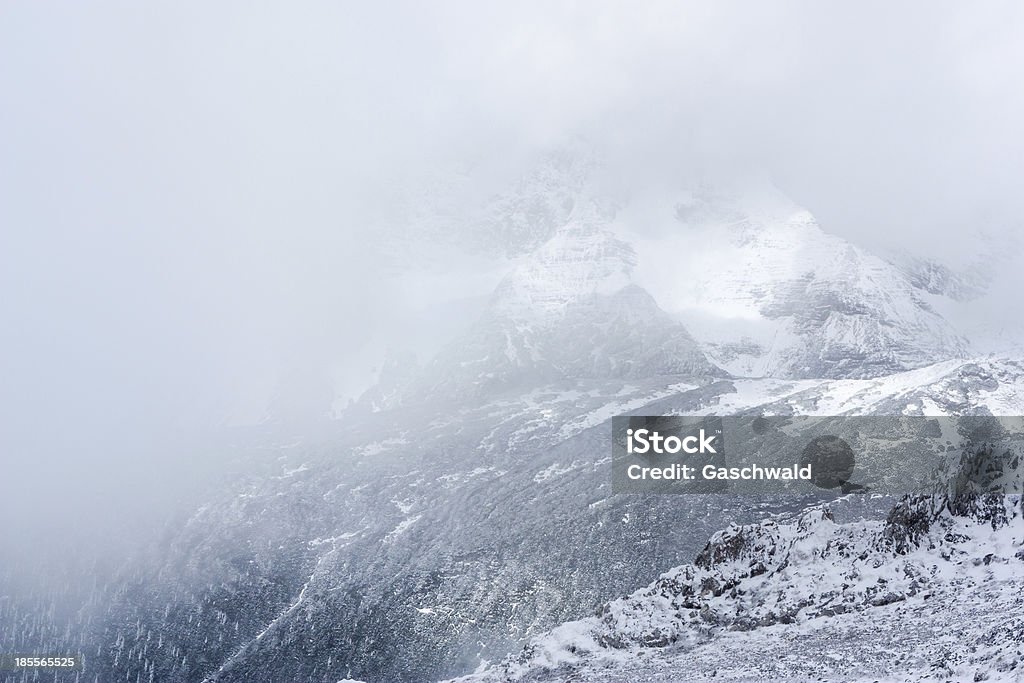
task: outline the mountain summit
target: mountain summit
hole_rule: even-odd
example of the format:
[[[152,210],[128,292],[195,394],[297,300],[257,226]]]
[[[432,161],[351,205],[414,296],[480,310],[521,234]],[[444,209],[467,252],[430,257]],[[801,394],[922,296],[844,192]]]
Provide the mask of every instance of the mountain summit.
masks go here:
[[[636,379],[670,375],[725,375],[710,363],[683,325],[658,307],[651,295],[632,281],[637,258],[633,248],[606,227],[609,217],[596,203],[582,202],[573,212],[565,226],[517,266],[499,283],[483,316],[462,337],[454,341],[433,360],[415,390],[419,395],[472,396],[517,388],[529,388],[557,381],[608,378]]]
[[[730,194],[705,190],[687,195],[675,208],[675,229],[640,245],[641,266],[651,266],[660,303],[682,319],[716,362],[736,375],[790,378],[871,378],[927,365],[941,359],[965,357],[966,342],[930,304],[928,296],[904,270],[862,248],[822,230],[813,215],[770,187],[747,194]]]

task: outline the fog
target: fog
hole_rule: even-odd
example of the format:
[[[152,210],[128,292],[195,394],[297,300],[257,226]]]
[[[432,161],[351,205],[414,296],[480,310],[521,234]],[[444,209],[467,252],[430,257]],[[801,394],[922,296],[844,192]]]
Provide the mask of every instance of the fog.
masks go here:
[[[816,214],[824,228],[866,244],[904,247],[955,261],[982,228],[999,239],[1020,233],[1024,168],[1024,8],[1018,3],[642,3],[300,3],[0,3],[0,482],[0,540],[78,536],[94,539],[149,531],[217,471],[223,426],[259,416],[276,397],[296,413],[323,411],[323,392],[347,399],[368,386],[383,347],[410,339],[428,351],[467,319],[496,276],[489,267],[454,261],[447,269],[411,271],[390,258],[393,246],[377,238],[394,188],[469,161],[479,172],[481,197],[515,175],[533,155],[577,135],[600,143],[635,189],[689,174],[762,174]],[[1015,273],[996,282],[996,301],[1015,302]]]

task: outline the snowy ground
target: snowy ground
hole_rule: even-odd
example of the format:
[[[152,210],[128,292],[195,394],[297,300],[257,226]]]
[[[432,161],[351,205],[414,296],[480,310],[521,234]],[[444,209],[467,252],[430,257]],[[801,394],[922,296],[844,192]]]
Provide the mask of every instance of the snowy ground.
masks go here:
[[[733,526],[715,535],[693,564],[674,568],[648,587],[604,606],[596,616],[562,625],[531,641],[522,651],[464,681],[491,683],[514,681],[602,681],[606,682],[722,680],[735,681],[1024,681],[1024,525],[1016,496],[977,497],[965,506],[963,497],[905,497],[886,521],[836,523],[827,509],[811,510],[789,523],[764,522],[755,525]]]
[[[939,593],[926,600],[922,597],[853,614],[813,619],[798,625],[776,625],[749,632],[728,632],[692,649],[638,649],[567,675],[564,671],[525,680],[599,681],[609,683],[652,681],[680,683],[697,680],[734,681],[876,681],[880,683],[912,681],[1023,680],[1024,671],[991,671],[992,660],[1002,655],[1022,655],[1020,642],[999,645],[1009,630],[1019,634],[1024,628],[1024,576],[1018,580],[997,581],[966,592]],[[936,601],[942,601],[943,620],[936,622]]]

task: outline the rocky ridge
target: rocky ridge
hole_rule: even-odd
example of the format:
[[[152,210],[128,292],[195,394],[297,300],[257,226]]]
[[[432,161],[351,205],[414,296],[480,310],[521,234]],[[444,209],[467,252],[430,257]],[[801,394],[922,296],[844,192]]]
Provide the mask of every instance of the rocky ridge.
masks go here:
[[[889,669],[895,680],[933,679],[1018,680],[1024,673],[1024,617],[1020,614],[1024,539],[1021,497],[987,487],[978,472],[1020,478],[1020,455],[982,446],[961,456],[942,489],[930,495],[905,496],[894,505],[884,520],[837,523],[828,506],[810,509],[786,524],[771,520],[749,525],[733,525],[713,535],[692,563],[670,570],[646,588],[602,606],[594,617],[565,624],[533,640],[520,652],[488,670],[460,681],[577,680],[626,680],[642,671],[659,674],[651,680],[689,680],[721,674],[730,680],[760,680],[771,671],[757,672],[759,633],[791,630],[798,641],[804,631],[840,630],[850,616],[870,621],[874,610],[890,608],[878,618],[892,625],[894,604],[914,615],[899,626],[908,629],[943,629],[953,624],[951,599],[979,609],[1007,609],[1006,620],[996,630],[1003,638],[980,628],[963,647],[942,649],[928,665],[918,662],[904,670]],[[824,651],[811,654],[817,666],[772,670],[786,680],[803,680],[800,675],[851,677],[859,672]],[[721,656],[700,664],[723,636],[737,661],[730,671],[707,668],[723,664]],[[892,652],[881,647],[873,665],[892,666]],[[868,651],[879,642],[867,639],[860,646]],[[830,619],[841,625],[821,626]],[[644,657],[657,649],[654,659]]]

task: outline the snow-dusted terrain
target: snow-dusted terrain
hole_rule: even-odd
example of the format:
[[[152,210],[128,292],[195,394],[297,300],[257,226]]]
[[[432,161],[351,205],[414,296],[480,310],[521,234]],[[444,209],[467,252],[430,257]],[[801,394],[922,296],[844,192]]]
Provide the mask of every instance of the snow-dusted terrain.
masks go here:
[[[1024,526],[1020,498],[965,487],[901,499],[883,520],[836,522],[830,507],[812,508],[784,524],[771,520],[752,525],[732,526],[714,535],[692,563],[668,571],[645,589],[604,605],[594,617],[565,624],[532,640],[521,653],[463,681],[563,680],[604,681],[725,679],[729,680],[932,680],[1019,680],[1024,677]],[[997,454],[983,448],[962,455],[961,467],[977,468],[979,461],[1020,472],[1019,454]]]
[[[745,192],[684,188],[658,196],[609,196],[595,179],[600,160],[569,151],[549,155],[511,187],[479,206],[464,206],[463,175],[411,197],[387,238],[406,243],[396,257],[457,248],[439,238],[466,220],[482,225],[464,247],[505,270],[480,314],[421,365],[400,347],[383,365],[378,382],[319,435],[273,447],[266,425],[236,430],[238,475],[145,551],[88,588],[76,611],[55,610],[67,596],[34,594],[0,602],[0,651],[82,650],[87,666],[79,681],[427,681],[479,672],[481,680],[689,680],[704,677],[744,680],[866,680],[1013,675],[1019,668],[1021,561],[1016,555],[1024,527],[1016,503],[993,525],[991,500],[979,509],[921,502],[855,496],[825,507],[824,497],[651,496],[612,493],[610,419],[617,415],[1024,415],[1024,360],[1014,354],[985,355],[941,313],[952,290],[898,259],[886,259],[822,230],[812,215],[766,185]]]

